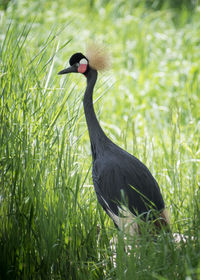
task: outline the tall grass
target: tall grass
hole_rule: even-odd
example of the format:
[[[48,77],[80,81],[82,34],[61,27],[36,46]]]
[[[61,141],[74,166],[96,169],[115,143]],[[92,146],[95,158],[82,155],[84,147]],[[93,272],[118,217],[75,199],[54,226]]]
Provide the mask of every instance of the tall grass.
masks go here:
[[[77,121],[80,116],[80,93],[75,91],[70,82],[65,80],[58,86],[55,79],[51,77],[55,51],[51,56],[47,55],[47,49],[50,44],[51,48],[53,41],[50,36],[41,51],[33,56],[27,52],[30,27],[26,25],[21,33],[11,24],[7,30],[1,49],[2,71],[1,76],[1,201],[1,272],[3,279],[27,279],[31,278],[50,279],[51,275],[58,274],[60,278],[75,279],[77,275],[82,274],[81,280],[85,278],[90,266],[98,256],[95,250],[97,235],[97,219],[99,215],[96,201],[89,200],[88,195],[83,186],[88,174],[82,175],[82,167],[79,163],[79,136],[75,127]]]
[[[161,279],[199,279],[200,275],[200,219],[199,211],[200,207],[199,176],[200,172],[199,145],[200,128],[199,123],[199,64],[200,60],[199,41],[199,9],[192,14],[183,9],[179,16],[179,24],[175,25],[173,10],[147,11],[142,2],[137,8],[131,5],[131,1],[102,2],[98,1],[80,5],[79,1],[60,2],[48,1],[37,2],[27,1],[18,1],[9,6],[6,13],[2,14],[0,34],[1,88],[0,125],[0,172],[1,176],[0,207],[1,218],[0,235],[0,275],[2,279]],[[96,111],[106,133],[118,144],[145,162],[159,182],[171,216],[172,230],[187,237],[176,244],[171,234],[163,233],[155,240],[148,234],[150,225],[144,226],[142,236],[130,241],[129,235],[125,241],[122,231],[118,233],[98,204],[92,186],[90,148],[82,107],[82,99],[86,81],[81,77],[73,76],[58,78],[56,73],[65,67],[67,59],[74,51],[83,51],[83,44],[91,38],[105,42],[112,47],[113,61],[113,72],[100,75],[95,94]],[[110,242],[113,237],[119,241],[112,246]],[[129,253],[123,250],[129,245]]]

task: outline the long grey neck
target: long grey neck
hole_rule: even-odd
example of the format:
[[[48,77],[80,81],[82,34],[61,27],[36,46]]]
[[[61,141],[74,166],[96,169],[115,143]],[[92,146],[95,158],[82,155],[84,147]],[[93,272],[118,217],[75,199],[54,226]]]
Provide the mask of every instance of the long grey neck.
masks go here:
[[[96,153],[101,152],[106,143],[110,141],[105,134],[100,125],[98,121],[94,110],[93,101],[93,91],[97,78],[97,71],[92,69],[90,69],[86,76],[87,80],[87,85],[86,90],[84,96],[83,105],[84,103],[84,110],[87,124],[90,138],[93,157],[93,158],[96,157]]]

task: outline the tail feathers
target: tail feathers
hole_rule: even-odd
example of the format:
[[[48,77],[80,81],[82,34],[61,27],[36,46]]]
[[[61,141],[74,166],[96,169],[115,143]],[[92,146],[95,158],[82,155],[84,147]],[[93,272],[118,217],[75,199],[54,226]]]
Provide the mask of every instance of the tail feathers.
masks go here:
[[[117,227],[118,228],[126,233],[128,233],[132,236],[136,234],[141,234],[140,225],[137,220],[137,217],[131,213],[129,209],[120,209],[119,207],[120,216],[118,216],[113,213],[109,212],[109,214],[112,219]],[[170,222],[169,215],[167,209],[165,209],[160,213],[159,217],[152,223],[155,225],[155,230],[159,232],[160,229],[163,228],[168,231],[170,231]]]
[[[160,214],[160,216],[156,219],[154,223],[156,227],[160,229],[160,228],[164,227],[168,228],[168,232],[170,229],[170,220],[168,210],[165,208]]]

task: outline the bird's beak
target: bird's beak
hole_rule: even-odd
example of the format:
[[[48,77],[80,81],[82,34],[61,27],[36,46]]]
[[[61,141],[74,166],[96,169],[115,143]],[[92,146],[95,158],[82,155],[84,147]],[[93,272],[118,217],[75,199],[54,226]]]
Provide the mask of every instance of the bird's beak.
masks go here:
[[[74,65],[71,66],[59,72],[58,75],[66,74],[71,73],[77,73],[77,67]]]

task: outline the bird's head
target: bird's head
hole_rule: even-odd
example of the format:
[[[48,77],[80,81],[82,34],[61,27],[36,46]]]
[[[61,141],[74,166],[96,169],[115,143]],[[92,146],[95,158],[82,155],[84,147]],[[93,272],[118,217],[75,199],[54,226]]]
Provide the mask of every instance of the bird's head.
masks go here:
[[[85,75],[86,76],[89,71],[93,69],[93,70],[102,71],[108,69],[110,65],[110,58],[104,47],[98,45],[92,44],[90,45],[89,45],[86,52],[86,56],[81,53],[77,53],[73,54],[69,60],[69,62],[70,66],[67,68],[63,70],[58,73],[59,75],[63,74],[72,73],[81,73]]]
[[[63,70],[58,73],[59,75],[63,74],[72,73],[80,73],[85,74],[89,69],[89,63],[87,58],[81,53],[74,53],[69,60],[69,62],[70,66],[67,68]]]

